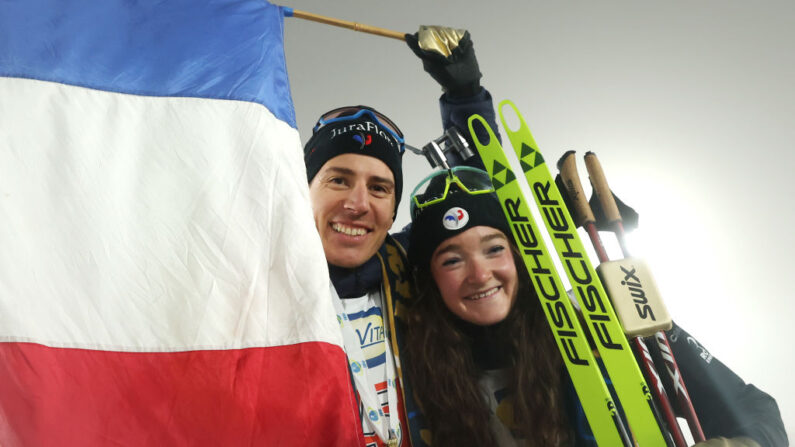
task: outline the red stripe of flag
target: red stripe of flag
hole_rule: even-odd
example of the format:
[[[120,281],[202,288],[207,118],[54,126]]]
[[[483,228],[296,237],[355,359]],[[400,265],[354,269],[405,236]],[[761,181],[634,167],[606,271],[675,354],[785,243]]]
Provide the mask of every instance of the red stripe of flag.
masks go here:
[[[168,445],[174,446],[291,445],[363,445],[358,416],[345,366],[345,354],[339,347],[319,341],[279,347],[177,352],[120,352],[48,347],[30,343],[0,343],[0,438],[12,443],[7,446]]]

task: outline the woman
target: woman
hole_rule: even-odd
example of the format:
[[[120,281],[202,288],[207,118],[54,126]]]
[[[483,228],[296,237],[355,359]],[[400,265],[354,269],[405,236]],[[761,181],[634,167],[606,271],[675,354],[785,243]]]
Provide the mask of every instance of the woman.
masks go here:
[[[408,257],[414,274],[416,297],[409,311],[403,366],[412,385],[427,428],[424,439],[433,446],[590,445],[587,425],[537,297],[532,287],[487,174],[477,169],[460,167],[430,175],[412,193],[412,224]],[[743,381],[711,355],[706,362],[701,346],[684,340],[692,337],[674,325],[680,343],[671,343],[707,437],[727,437],[709,440],[704,446],[779,446],[788,444],[777,405],[770,396]]]
[[[569,389],[563,378],[563,364],[546,320],[510,236],[510,231],[486,173],[470,168],[456,168],[455,173],[459,183],[443,173],[431,179],[427,192],[412,198],[412,224],[409,259],[414,268],[418,296],[409,316],[405,364],[433,437],[432,445],[510,445],[509,440],[532,437],[538,445],[564,445],[573,436],[562,404]],[[517,391],[503,398],[505,388]]]

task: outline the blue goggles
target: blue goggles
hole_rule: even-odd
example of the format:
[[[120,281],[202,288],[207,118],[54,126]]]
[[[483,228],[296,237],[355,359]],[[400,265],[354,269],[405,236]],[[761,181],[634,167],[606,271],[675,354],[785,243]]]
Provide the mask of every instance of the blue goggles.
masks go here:
[[[395,138],[399,145],[399,153],[402,154],[405,150],[405,143],[403,135],[399,128],[386,116],[367,106],[347,106],[332,110],[323,114],[313,128],[313,133],[315,133],[324,126],[332,123],[341,122],[358,119],[364,115],[368,115],[382,128]]]

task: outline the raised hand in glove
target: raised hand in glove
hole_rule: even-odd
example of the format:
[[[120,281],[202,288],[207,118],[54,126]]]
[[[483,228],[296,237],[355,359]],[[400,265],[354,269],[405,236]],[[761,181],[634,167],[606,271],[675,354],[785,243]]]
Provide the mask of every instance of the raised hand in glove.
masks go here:
[[[447,94],[456,98],[460,97],[473,96],[480,91],[479,79],[483,76],[481,75],[469,32],[465,30],[438,26],[428,26],[422,25],[417,33],[405,35],[406,42],[416,55],[422,59],[424,70],[430,74],[442,87]]]

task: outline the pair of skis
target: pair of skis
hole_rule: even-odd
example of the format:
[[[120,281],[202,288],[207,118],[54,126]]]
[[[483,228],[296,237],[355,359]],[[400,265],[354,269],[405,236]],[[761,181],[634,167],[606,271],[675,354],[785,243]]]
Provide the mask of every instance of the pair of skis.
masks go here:
[[[670,435],[661,427],[652,396],[608,296],[582,245],[574,223],[528,127],[516,108],[509,100],[499,104],[500,119],[518,158],[535,201],[582,311],[583,326],[580,321],[561,281],[515,175],[509,166],[507,158],[493,131],[482,117],[475,115],[469,119],[469,130],[490,176],[546,316],[595,438],[599,446],[665,446],[672,443]],[[588,335],[593,341],[625,414],[628,428],[620,417],[590,345]],[[505,106],[512,108],[521,124],[518,130],[510,130],[503,113]],[[477,121],[490,135],[486,145],[479,141],[474,130]]]

